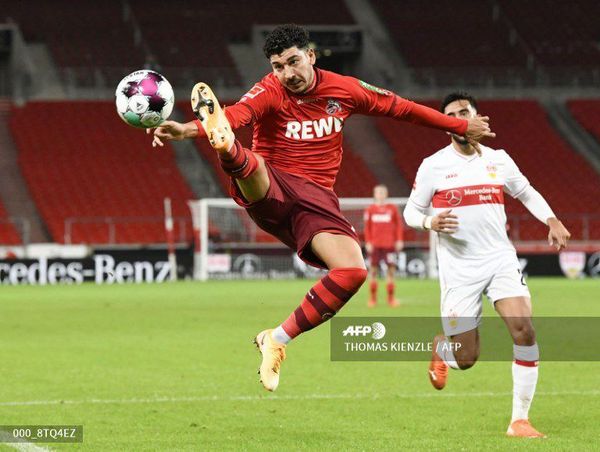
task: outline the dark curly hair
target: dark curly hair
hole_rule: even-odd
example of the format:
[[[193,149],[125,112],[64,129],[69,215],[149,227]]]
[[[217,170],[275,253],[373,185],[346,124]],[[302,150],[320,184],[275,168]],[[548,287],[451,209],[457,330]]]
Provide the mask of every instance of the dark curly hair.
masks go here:
[[[306,49],[309,45],[309,34],[307,30],[295,24],[286,24],[276,27],[267,37],[263,49],[265,55],[268,59],[273,55],[278,55],[287,49],[295,46],[299,49]]]
[[[474,97],[463,91],[460,91],[451,93],[445,97],[441,104],[440,110],[443,114],[446,106],[455,101],[460,100],[466,100],[472,105],[475,110],[477,110],[477,103]]]

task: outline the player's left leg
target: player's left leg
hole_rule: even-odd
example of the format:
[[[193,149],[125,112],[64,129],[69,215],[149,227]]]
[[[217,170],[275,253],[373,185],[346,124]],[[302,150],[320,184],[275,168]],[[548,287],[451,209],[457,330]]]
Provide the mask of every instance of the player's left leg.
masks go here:
[[[444,388],[447,381],[449,369],[466,370],[472,367],[476,362],[479,356],[480,350],[480,345],[478,327],[470,330],[453,335],[448,338],[442,334],[435,336],[433,343],[432,357],[429,367],[429,376],[430,382],[436,389],[440,390]]]
[[[346,235],[320,232],[313,237],[310,246],[312,251],[331,271],[309,290],[299,307],[279,326],[273,330],[266,330],[260,333],[255,340],[263,357],[259,372],[263,386],[268,390],[273,391],[278,387],[281,362],[285,357],[285,347],[294,338],[300,334],[316,327],[334,316],[359,289],[367,277],[367,271],[360,247],[354,239]]]
[[[503,319],[513,339],[513,354],[514,360],[512,365],[513,385],[513,407],[511,421],[507,432],[508,436],[529,437],[545,437],[539,432],[530,424],[528,414],[534,395],[538,379],[538,371],[539,351],[535,336],[535,331],[531,319],[532,312],[530,298],[525,296],[501,298],[493,303],[496,310]]]
[[[236,184],[247,202],[251,203],[262,200],[266,195],[270,185],[269,175],[263,158],[242,146],[236,139],[228,120],[215,95],[207,84],[201,82],[195,85],[192,91],[191,100],[193,111],[202,124],[210,143],[217,153],[221,167],[226,174],[235,179]]]

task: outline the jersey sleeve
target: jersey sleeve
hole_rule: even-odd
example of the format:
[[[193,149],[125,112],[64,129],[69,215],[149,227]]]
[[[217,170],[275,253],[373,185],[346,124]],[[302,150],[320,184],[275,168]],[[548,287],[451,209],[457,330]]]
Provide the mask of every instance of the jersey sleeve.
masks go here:
[[[372,226],[371,219],[370,208],[366,208],[368,209],[365,209],[363,218],[364,222],[364,232],[365,242],[368,243],[371,241],[372,237]]]
[[[276,90],[262,81],[257,83],[245,94],[241,98],[238,102],[233,105],[224,108],[225,114],[231,126],[234,130],[240,128],[258,120],[267,114],[277,109],[281,99]],[[205,132],[198,120],[194,120],[199,132],[199,136],[204,136]]]
[[[377,116],[384,116],[425,126],[464,135],[467,129],[468,124],[466,120],[445,115],[431,108],[424,106],[403,98],[390,91],[374,86],[352,77],[345,77],[347,86],[351,92],[355,103],[354,113]]]
[[[430,205],[435,192],[434,179],[434,174],[431,165],[427,160],[423,161],[418,170],[409,199],[409,203],[411,203],[420,210],[426,210]]]
[[[514,161],[505,151],[501,150],[505,163],[505,178],[504,191],[514,198],[517,198],[530,184],[527,178],[522,173]]]

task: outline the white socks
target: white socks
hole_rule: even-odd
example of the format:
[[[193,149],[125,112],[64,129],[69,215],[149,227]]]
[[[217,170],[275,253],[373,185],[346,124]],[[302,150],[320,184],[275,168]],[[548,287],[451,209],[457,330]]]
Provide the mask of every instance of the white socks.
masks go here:
[[[460,369],[455,359],[452,347],[452,343],[446,339],[443,341],[439,341],[436,352],[448,366],[454,369]]]
[[[514,355],[514,360],[512,365],[513,387],[513,407],[511,423],[516,420],[521,419],[528,419],[528,412],[532,402],[535,391],[538,378],[538,367],[539,353],[538,344],[530,346],[513,345]]]
[[[273,330],[272,334],[272,338],[276,341],[283,344],[287,344],[292,340],[284,330],[281,325],[279,326]]]

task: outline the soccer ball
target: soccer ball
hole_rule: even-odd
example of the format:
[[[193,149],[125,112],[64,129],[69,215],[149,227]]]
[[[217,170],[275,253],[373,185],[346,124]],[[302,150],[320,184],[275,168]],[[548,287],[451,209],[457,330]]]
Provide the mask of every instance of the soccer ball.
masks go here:
[[[138,70],[124,77],[119,84],[115,93],[117,111],[122,120],[133,127],[144,128],[156,127],[169,117],[174,105],[174,94],[171,84],[159,73],[149,70]]]

